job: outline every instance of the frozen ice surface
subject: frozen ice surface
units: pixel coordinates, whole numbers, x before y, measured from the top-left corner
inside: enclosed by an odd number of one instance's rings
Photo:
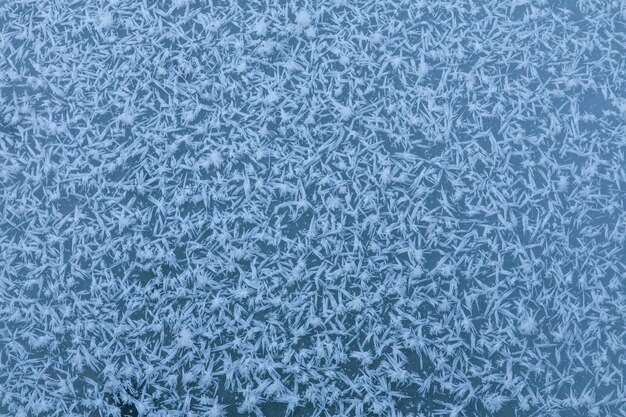
[[[304,416],[308,417],[553,416],[626,416],[626,5],[625,1],[369,0],[300,1],[0,0],[0,416]]]

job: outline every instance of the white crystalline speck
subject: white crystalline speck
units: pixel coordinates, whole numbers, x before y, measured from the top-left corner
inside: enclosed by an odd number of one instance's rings
[[[295,20],[298,25],[302,27],[308,27],[311,23],[311,16],[309,12],[305,10],[301,10],[296,13],[296,15]]]

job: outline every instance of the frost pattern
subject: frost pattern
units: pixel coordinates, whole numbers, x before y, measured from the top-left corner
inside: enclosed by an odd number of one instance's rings
[[[0,3],[0,410],[3,416],[486,416],[626,416],[626,265],[626,5],[623,1],[471,0],[199,1],[101,1],[7,0]]]

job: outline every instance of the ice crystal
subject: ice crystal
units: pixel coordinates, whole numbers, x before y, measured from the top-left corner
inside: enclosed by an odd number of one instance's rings
[[[0,416],[352,416],[626,416],[626,5],[622,0],[554,1],[254,0],[94,1],[0,1]]]

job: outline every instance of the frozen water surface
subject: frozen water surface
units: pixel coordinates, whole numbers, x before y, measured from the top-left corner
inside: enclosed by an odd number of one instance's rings
[[[427,417],[432,416],[626,416],[626,3],[622,1],[288,1],[24,1],[0,1],[0,416],[345,416]]]

